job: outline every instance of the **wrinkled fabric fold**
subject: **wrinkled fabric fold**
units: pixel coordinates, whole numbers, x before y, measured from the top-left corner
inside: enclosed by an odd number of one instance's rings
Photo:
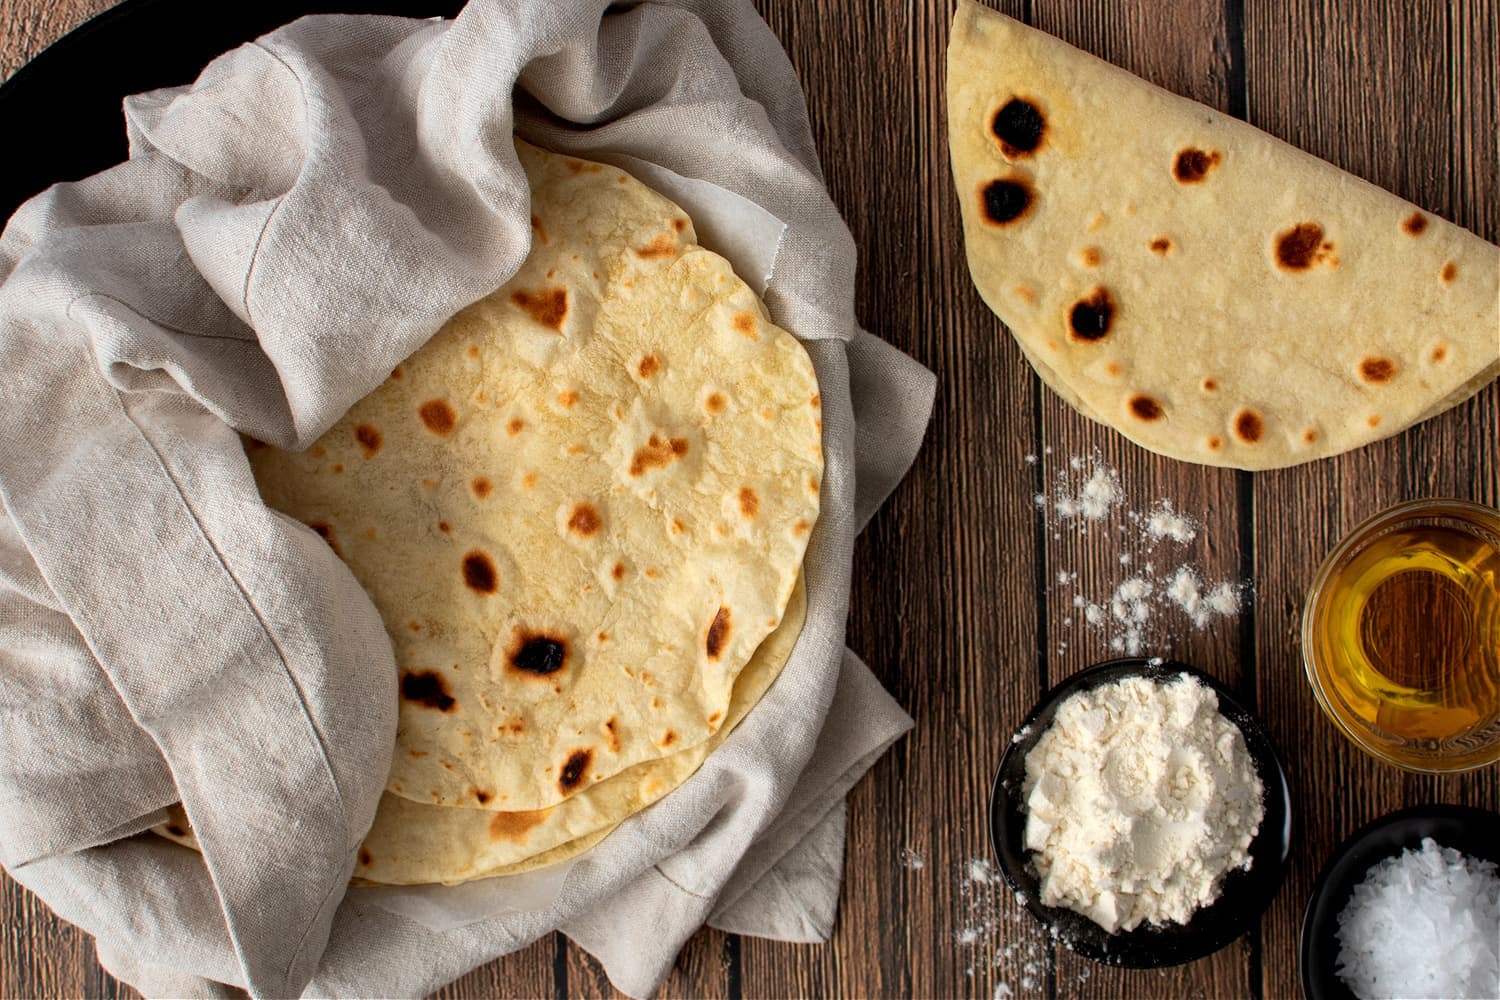
[[[338,16],[307,17],[214,60],[192,85],[133,96],[124,104],[131,159],[92,178],[53,187],[17,210],[0,242],[0,556],[0,862],[58,912],[98,938],[101,963],[147,992],[205,992],[227,983],[261,995],[418,995],[561,926],[617,956],[605,962],[622,989],[650,992],[686,939],[732,891],[736,925],[776,933],[826,933],[839,882],[824,839],[808,841],[877,754],[911,724],[843,644],[854,536],[911,463],[932,403],[931,373],[859,329],[853,313],[854,246],[823,186],[797,80],[773,35],[746,2],[687,0],[607,10],[604,0],[474,0],[454,22]],[[570,869],[551,906],[432,929],[346,884],[385,782],[395,731],[395,664],[377,612],[347,569],[317,535],[260,503],[240,435],[292,448],[306,447],[457,311],[507,281],[530,249],[529,198],[511,135],[554,149],[655,171],[735,232],[716,248],[761,289],[775,321],[804,340],[817,368],[824,418],[823,512],[807,552],[808,622],[778,683],[699,773],[659,805],[631,819]],[[179,798],[193,823],[202,857],[140,832]],[[787,886],[807,888],[808,912],[789,914]],[[665,906],[675,915],[660,935],[647,915]]]

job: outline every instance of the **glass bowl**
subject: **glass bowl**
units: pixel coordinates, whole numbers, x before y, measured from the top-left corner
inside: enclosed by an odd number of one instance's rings
[[[1325,559],[1311,587],[1302,620],[1302,652],[1307,678],[1324,713],[1351,742],[1374,758],[1416,773],[1455,773],[1500,761],[1500,511],[1463,500],[1427,499],[1402,503],[1359,524]]]

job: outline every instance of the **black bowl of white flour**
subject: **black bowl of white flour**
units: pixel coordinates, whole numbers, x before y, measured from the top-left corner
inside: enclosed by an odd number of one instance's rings
[[[1284,880],[1290,843],[1291,810],[1284,768],[1262,724],[1217,680],[1185,663],[1128,657],[1104,663],[1074,675],[1052,689],[1018,729],[1002,759],[990,796],[991,837],[1007,885],[1055,938],[1083,956],[1110,965],[1153,969],[1195,960],[1224,947],[1256,923]]]

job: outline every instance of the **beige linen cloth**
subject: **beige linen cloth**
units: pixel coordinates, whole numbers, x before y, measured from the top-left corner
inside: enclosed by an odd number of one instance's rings
[[[607,9],[602,0],[474,0],[454,22],[336,16],[303,19],[215,60],[192,86],[140,95],[125,102],[130,160],[91,179],[56,186],[19,209],[0,241],[0,864],[65,918],[95,935],[105,968],[150,994],[208,995],[231,983],[261,995],[419,996],[558,927],[598,957],[622,991],[650,994],[699,925],[808,942],[827,939],[841,882],[845,791],[911,722],[843,643],[854,536],[912,461],[930,410],[934,383],[928,371],[857,327],[853,309],[854,248],[822,181],[798,82],[776,39],[747,3],[707,0]],[[619,164],[680,201],[814,357],[823,398],[826,459],[822,513],[805,563],[811,612],[792,660],[760,705],[688,783],[567,868],[452,887],[348,889],[347,880],[387,774],[395,727],[395,663],[378,615],[351,575],[316,535],[261,504],[236,434],[304,448],[459,309],[507,281],[529,250],[528,192],[510,138],[516,132],[543,146]],[[197,830],[203,857],[142,833],[180,798]]]

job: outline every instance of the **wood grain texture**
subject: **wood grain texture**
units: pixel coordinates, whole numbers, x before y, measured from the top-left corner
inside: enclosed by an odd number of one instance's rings
[[[1304,592],[1323,555],[1361,519],[1405,497],[1448,495],[1500,501],[1500,387],[1390,441],[1321,463],[1254,476],[1166,461],[1079,416],[1042,387],[969,281],[947,154],[942,79],[952,0],[918,0],[900,5],[814,0],[756,0],[797,67],[830,190],[861,249],[856,305],[865,326],[938,372],[940,394],[927,441],[914,469],[859,542],[848,639],[919,723],[851,793],[842,915],[829,946],[790,945],[703,931],[688,944],[662,996],[990,997],[1001,982],[1019,996],[1297,996],[1296,934],[1313,877],[1336,843],[1364,821],[1403,805],[1440,799],[1500,808],[1497,769],[1444,780],[1407,775],[1374,763],[1348,746],[1322,717],[1303,678],[1297,635]],[[1130,548],[1135,565],[1193,563],[1206,578],[1254,581],[1244,615],[1229,627],[1199,630],[1164,623],[1148,635],[1149,650],[1192,661],[1232,685],[1256,706],[1290,762],[1299,824],[1291,874],[1259,929],[1213,957],[1165,972],[1108,971],[1053,948],[1006,891],[965,882],[966,865],[988,856],[985,810],[989,782],[1011,731],[1048,685],[1111,654],[1106,633],[1086,628],[1072,597],[1096,600],[1130,571],[1119,564],[1120,541],[1040,518],[1030,498],[1069,470],[1068,459],[1095,453],[1120,472],[1128,504],[1140,509],[1165,496],[1200,520],[1199,536],[1187,547]],[[1230,112],[1495,241],[1497,190],[1495,52],[1500,1],[1180,0],[989,0],[998,7],[1170,89]],[[99,970],[88,938],[57,919],[10,879],[0,875],[0,996],[136,996]],[[601,965],[558,934],[445,987],[443,998],[613,995]],[[107,5],[103,0],[7,0],[0,8],[0,75],[8,75],[54,37]]]

